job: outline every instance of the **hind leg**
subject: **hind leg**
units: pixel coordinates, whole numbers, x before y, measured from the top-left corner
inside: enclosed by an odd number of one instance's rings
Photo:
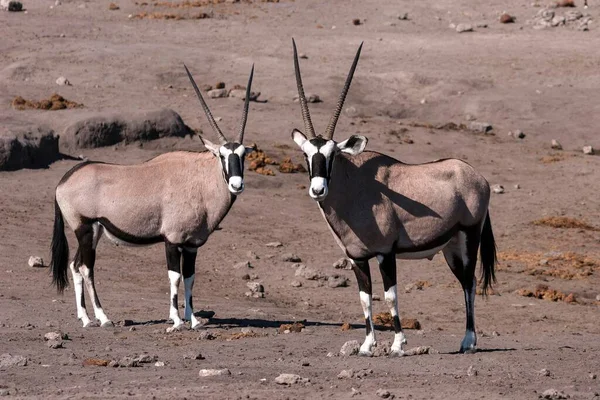
[[[77,229],[76,234],[79,243],[79,247],[78,251],[80,255],[80,259],[79,272],[83,278],[86,288],[94,309],[95,318],[99,320],[102,327],[112,327],[113,323],[108,318],[103,310],[95,287],[94,278],[94,268],[96,256],[96,246],[102,233],[99,224],[85,225]]]
[[[192,330],[193,329],[197,328],[200,324],[194,315],[193,310],[193,304],[192,293],[195,277],[195,264],[197,253],[197,248],[183,248],[182,250],[183,261],[182,266],[182,270],[184,282],[185,296],[185,303],[184,320],[190,321]]]
[[[399,356],[403,355],[403,345],[407,343],[407,341],[403,333],[398,312],[397,291],[397,274],[395,254],[391,253],[384,256],[377,256],[384,285],[385,294],[384,295],[386,304],[388,305],[391,314],[393,318],[394,332],[395,332],[394,341],[391,347],[390,357]]]
[[[361,346],[359,352],[359,356],[372,356],[371,349],[376,343],[372,314],[372,288],[370,270],[368,261],[350,260],[358,283],[360,299],[365,319],[366,332],[366,336],[365,340]]]
[[[476,351],[477,338],[475,330],[474,305],[477,281],[475,277],[475,271],[477,260],[477,256],[480,240],[480,235],[478,231],[471,229],[467,231],[459,231],[456,235],[443,250],[444,256],[453,273],[457,277],[461,284],[464,292],[466,313],[466,332],[461,344],[460,353],[471,353]]]
[[[78,319],[82,321],[84,328],[91,326],[91,320],[90,320],[85,307],[85,299],[83,285],[83,277],[79,270],[79,266],[75,267],[81,263],[81,262],[77,260],[79,257],[79,251],[78,251],[74,261],[70,263],[70,268],[72,273],[77,311],[77,315]]]

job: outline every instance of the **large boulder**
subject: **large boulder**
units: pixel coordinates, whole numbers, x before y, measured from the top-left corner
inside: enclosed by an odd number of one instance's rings
[[[183,137],[193,132],[183,121],[177,113],[170,109],[162,109],[162,110],[146,112],[132,115],[109,115],[101,114],[83,119],[66,128],[65,132],[61,137],[61,144],[68,148],[95,148],[113,145],[121,142],[148,141],[166,137]]]
[[[48,127],[34,126],[0,126],[0,170],[8,171],[26,168],[44,168],[61,157],[58,147],[58,138],[54,135],[54,131]]]

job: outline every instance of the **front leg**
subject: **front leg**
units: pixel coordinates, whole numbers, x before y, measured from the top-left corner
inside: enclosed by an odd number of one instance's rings
[[[365,340],[361,346],[359,352],[359,356],[372,356],[371,349],[376,343],[374,328],[372,317],[372,288],[370,270],[368,261],[350,260],[358,283],[360,299],[365,318],[366,332],[366,336]]]
[[[168,273],[170,284],[170,319],[173,321],[174,325],[166,330],[169,332],[180,330],[183,326],[183,321],[180,319],[178,309],[178,289],[181,278],[181,251],[179,247],[165,241]]]
[[[192,293],[195,277],[195,264],[197,253],[197,248],[190,248],[184,247],[182,252],[183,258],[182,272],[184,281],[185,295],[185,303],[184,320],[187,320],[191,322],[191,328],[194,329],[199,326],[200,322],[196,318],[193,311],[193,306]]]
[[[397,274],[395,254],[391,253],[384,256],[377,256],[384,285],[385,295],[385,301],[389,308],[393,321],[395,335],[393,343],[390,350],[390,356],[400,356],[404,355],[403,346],[407,341],[403,333],[398,312],[397,289]]]

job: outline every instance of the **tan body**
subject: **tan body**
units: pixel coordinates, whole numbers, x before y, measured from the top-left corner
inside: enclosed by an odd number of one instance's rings
[[[383,254],[396,253],[399,258],[425,258],[427,252],[447,243],[459,228],[480,225],[487,213],[490,191],[487,181],[468,164],[460,160],[450,159],[415,165],[404,164],[392,158],[375,152],[367,151],[353,157],[340,153],[334,158],[328,196],[319,204],[330,227],[343,250],[353,259],[367,259]],[[424,253],[424,257],[410,257],[415,253]]]
[[[198,247],[203,244],[227,213],[235,197],[229,192],[226,181],[220,177],[222,173],[219,159],[208,152],[198,153],[184,151],[167,153],[141,164],[133,165],[120,165],[95,163],[82,166],[57,187],[56,199],[69,226],[75,231],[84,221],[106,219],[119,229],[137,238],[158,241],[165,240],[174,244]]]

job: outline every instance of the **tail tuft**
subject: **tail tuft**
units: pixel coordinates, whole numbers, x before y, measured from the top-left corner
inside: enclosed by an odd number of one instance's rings
[[[62,213],[56,199],[55,202],[55,216],[52,241],[51,250],[51,262],[50,266],[52,274],[52,283],[56,286],[58,293],[63,293],[68,284],[68,276],[67,269],[69,257],[69,249],[67,239],[64,230],[64,221]]]
[[[488,210],[488,214],[484,223],[481,236],[480,248],[482,269],[482,282],[483,280],[482,294],[486,297],[488,290],[492,289],[492,283],[496,283],[495,271],[495,267],[497,263],[497,251],[490,218]]]

